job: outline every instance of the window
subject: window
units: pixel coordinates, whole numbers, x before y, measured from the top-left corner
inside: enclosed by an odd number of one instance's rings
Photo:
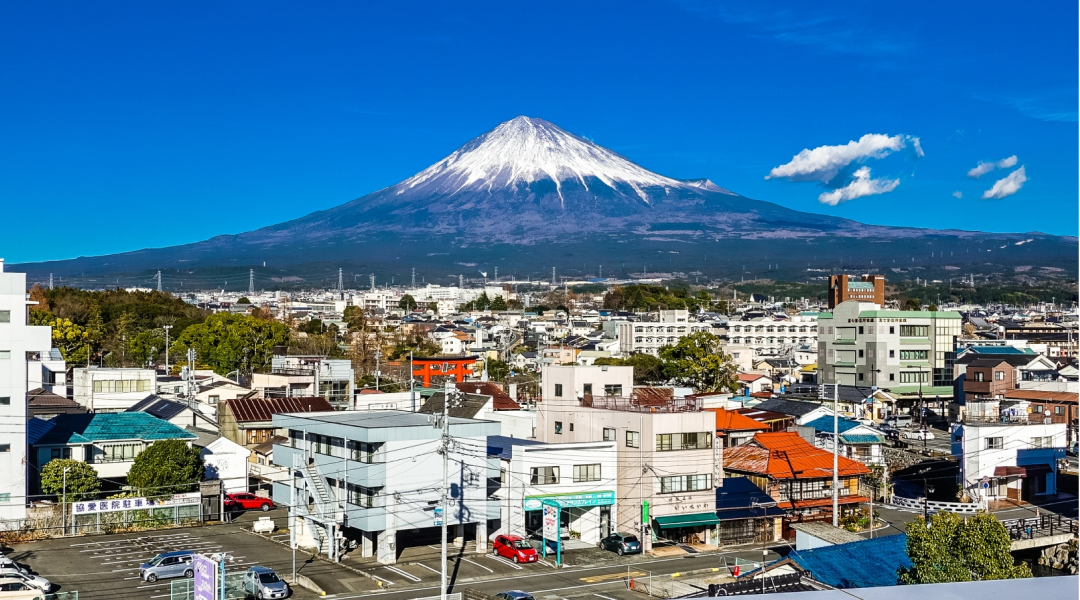
[[[622,396],[622,384],[606,384],[604,387],[605,396]]]
[[[616,441],[617,437],[617,430],[613,428],[603,428],[603,441]]]
[[[10,452],[11,448],[11,444],[0,444],[0,453],[6,453]]]
[[[562,397],[563,392],[563,388],[562,384],[555,384],[554,387],[554,393],[555,397]]]
[[[101,462],[113,462],[130,461],[134,459],[141,449],[141,444],[116,444],[102,447]]]
[[[558,421],[556,421],[554,425],[555,425],[555,434],[561,435],[562,433],[563,426],[562,422]]]
[[[0,397],[0,405],[10,405],[10,397],[4,396],[5,397]]]
[[[93,391],[96,393],[116,393],[139,392],[150,391],[150,380],[95,380],[93,383]]]
[[[10,503],[11,499],[11,494],[9,493],[0,493],[0,503]]]
[[[862,335],[863,333],[864,335],[864,326],[859,326],[858,329],[858,334]]]
[[[705,449],[711,448],[711,440],[713,436],[710,432],[704,432],[700,433],[692,432],[691,433],[671,434],[656,434],[656,450],[661,451],[682,450]]]
[[[895,334],[895,328],[894,326],[890,326],[889,329],[889,334]]]
[[[640,433],[633,431],[626,431],[626,446],[629,447],[636,448],[640,447]]]
[[[1053,442],[1052,435],[1047,437],[1033,437],[1030,444],[1032,448],[1051,448]]]
[[[6,359],[10,359],[11,358],[10,354],[10,350],[0,350],[0,360]]]
[[[983,382],[984,380],[984,373],[980,371],[978,371],[974,373],[974,381],[979,382]]]
[[[691,475],[681,476],[661,477],[661,493],[670,493],[700,491],[710,489],[711,475],[704,475]]]
[[[900,337],[929,337],[929,326],[923,325],[900,325]]]
[[[860,373],[862,372],[858,373],[858,381],[864,381],[864,373]]]
[[[214,405],[218,404],[220,397],[217,395],[212,395],[208,396],[208,402],[210,405]]]
[[[889,381],[895,381],[895,375],[894,373],[890,373],[889,376]]]
[[[349,503],[365,508],[371,508],[375,506],[378,494],[376,489],[352,484],[348,484],[347,497]]]
[[[586,395],[592,395],[592,384],[590,383],[586,383],[588,384],[583,384],[583,393]]]
[[[66,448],[54,448],[50,450],[50,459],[71,459],[71,448],[64,447]]]
[[[10,323],[11,319],[11,310],[0,310],[0,323]]]
[[[895,358],[895,350],[889,350],[888,358]]]
[[[289,434],[290,448],[298,448],[303,438],[303,432],[298,430],[294,430],[290,429]]]
[[[1032,405],[1031,410],[1032,413],[1042,413],[1042,406],[1040,405]]]
[[[928,350],[901,350],[900,355],[900,360],[911,361],[924,361],[928,359]]]
[[[548,467],[534,467],[530,469],[530,481],[532,485],[559,484],[559,467],[555,466]]]
[[[375,444],[364,442],[353,442],[352,455],[353,460],[367,464],[374,464],[376,457],[376,453],[379,446]]]
[[[985,450],[998,450],[1003,449],[1003,437],[986,437],[985,440]]]
[[[858,356],[859,358],[863,358],[865,356],[864,351],[863,349],[859,349],[858,352]]]
[[[573,474],[574,482],[588,482],[599,481],[601,478],[601,464],[589,464],[585,465],[573,465]]]
[[[1061,406],[1055,406],[1054,409],[1054,414],[1057,415],[1064,415],[1065,413],[1065,407]]]
[[[1005,377],[1005,372],[1003,371],[995,371],[995,380],[999,381],[1003,381]]]
[[[900,372],[900,383],[924,383],[928,382],[927,372],[923,371],[916,371],[912,372]]]
[[[571,423],[569,425],[569,431],[572,432],[574,431],[574,425],[575,424]]]

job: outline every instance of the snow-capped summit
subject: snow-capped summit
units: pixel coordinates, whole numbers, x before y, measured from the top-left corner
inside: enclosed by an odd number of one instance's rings
[[[597,182],[614,189],[622,185],[628,186],[645,203],[650,202],[645,188],[653,187],[665,189],[683,187],[684,183],[646,170],[614,152],[566,131],[546,120],[519,116],[472,140],[442,160],[398,185],[397,194],[418,188],[425,191],[452,192],[504,189],[528,193],[534,183],[547,180],[554,183],[556,193],[564,203],[563,182],[573,181],[587,192]]]

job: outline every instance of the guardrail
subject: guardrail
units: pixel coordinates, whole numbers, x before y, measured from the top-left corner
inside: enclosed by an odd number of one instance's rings
[[[934,501],[925,501],[921,498],[908,498],[894,495],[890,497],[890,504],[899,507],[911,509],[916,509],[921,511],[925,509],[928,513],[945,512],[951,512],[959,514],[974,514],[983,509],[982,505],[978,503],[966,503]]]
[[[1000,522],[1008,530],[1011,540],[1033,539],[1037,537],[1045,537],[1063,534],[1069,534],[1078,535],[1078,521],[1058,514],[1047,514],[1036,517],[1032,517],[1004,520]]]

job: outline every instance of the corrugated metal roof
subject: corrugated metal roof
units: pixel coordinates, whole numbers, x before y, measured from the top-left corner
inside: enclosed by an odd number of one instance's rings
[[[895,586],[897,582],[897,572],[901,567],[909,568],[913,565],[906,551],[906,535],[900,534],[805,550],[792,552],[787,556],[801,567],[811,572],[815,580],[837,588],[857,588],[887,586]]]
[[[714,412],[716,415],[716,431],[729,431],[768,430],[769,426],[739,413],[721,408],[708,408],[703,410]]]
[[[253,398],[231,399],[225,401],[232,413],[237,423],[264,422],[271,422],[274,414],[316,412],[333,411],[333,407],[327,400],[321,397],[291,397],[287,398]]]

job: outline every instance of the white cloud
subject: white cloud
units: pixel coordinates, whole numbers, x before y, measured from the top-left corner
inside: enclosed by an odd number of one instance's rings
[[[905,147],[908,141],[912,142],[917,156],[922,156],[922,151],[917,138],[902,135],[866,134],[857,141],[849,141],[846,145],[821,146],[812,150],[804,149],[789,162],[772,169],[765,179],[784,178],[790,181],[816,181],[827,183],[831,181],[847,166],[854,162],[870,158],[882,158]]]
[[[1020,168],[994,183],[990,189],[983,193],[982,198],[987,199],[1000,199],[1014,194],[1020,190],[1023,185],[1027,180],[1025,167],[1021,166]]]
[[[1016,165],[1018,161],[1017,156],[1014,155],[995,162],[993,161],[988,162],[980,161],[975,168],[970,169],[967,174],[968,177],[976,179],[996,169],[1010,168]]]
[[[872,179],[870,168],[864,166],[855,171],[850,182],[846,186],[820,195],[818,200],[822,203],[834,206],[840,203],[866,196],[886,193],[891,191],[899,185],[899,179],[888,180],[884,179]]]
[[[963,195],[961,191],[953,191],[952,196],[958,199],[962,199]]]

